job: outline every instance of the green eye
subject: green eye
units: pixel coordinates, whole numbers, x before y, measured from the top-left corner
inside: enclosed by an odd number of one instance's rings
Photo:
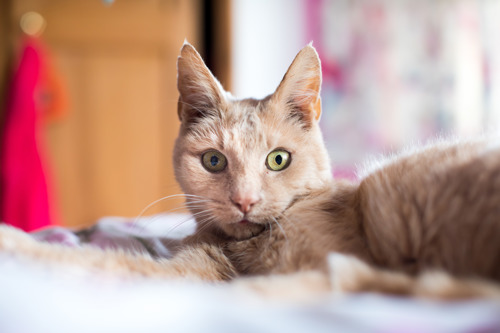
[[[290,153],[284,150],[276,150],[272,152],[267,156],[266,164],[267,168],[273,171],[280,171],[284,169],[289,166],[290,162],[291,162]]]
[[[226,167],[227,163],[226,157],[221,153],[220,152],[215,150],[210,150],[212,151],[205,152],[202,156],[202,163],[206,170],[210,172],[215,173],[222,171]]]

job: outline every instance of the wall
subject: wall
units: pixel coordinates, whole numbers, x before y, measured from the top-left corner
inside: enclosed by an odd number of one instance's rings
[[[303,17],[303,2],[299,0],[255,0],[251,1],[243,0],[234,0],[232,11],[233,19],[232,23],[233,33],[232,37],[233,53],[233,94],[238,97],[252,97],[261,98],[271,93],[275,90],[293,59],[299,50],[306,45],[305,24]]]
[[[197,46],[200,33],[200,0],[152,0],[131,1],[119,0],[109,5],[97,0],[14,0],[7,11],[0,11],[6,17],[9,28],[8,37],[15,41],[15,50],[19,49],[23,36],[19,28],[19,21],[23,14],[35,10],[45,18],[47,25],[40,39],[48,51],[50,61],[60,76],[68,101],[67,108],[60,117],[44,124],[38,145],[45,163],[45,171],[51,181],[51,193],[54,221],[70,226],[79,227],[92,224],[101,216],[114,215],[135,217],[150,203],[162,197],[181,192],[174,179],[172,161],[173,146],[178,130],[176,74],[176,61],[185,37]],[[150,214],[180,207],[183,200],[163,200],[145,213]]]
[[[235,95],[262,97],[273,91],[296,53],[308,41],[313,40],[322,62],[323,78],[322,94],[323,108],[321,125],[327,146],[337,174],[352,177],[356,166],[369,156],[396,151],[406,145],[426,141],[440,135],[474,136],[485,131],[496,131],[500,125],[500,49],[498,41],[500,2],[475,0],[332,0],[254,1],[235,0],[234,13],[233,57]]]

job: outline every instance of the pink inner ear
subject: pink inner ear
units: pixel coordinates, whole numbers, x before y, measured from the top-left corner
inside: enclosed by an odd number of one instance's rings
[[[311,119],[319,120],[321,113],[321,99],[319,95],[321,80],[321,76],[315,75],[307,76],[314,73],[307,71],[305,77],[297,81],[295,85],[287,86],[291,89],[290,93],[295,105],[303,112],[306,119]]]
[[[296,106],[300,113],[302,113],[302,119],[307,119],[311,122],[314,118],[317,122],[321,115],[321,98],[318,96],[312,96],[305,98],[294,98],[291,103]]]
[[[321,99],[319,96],[313,106],[313,110],[315,114],[314,113],[315,119],[317,121],[318,121],[321,115]]]

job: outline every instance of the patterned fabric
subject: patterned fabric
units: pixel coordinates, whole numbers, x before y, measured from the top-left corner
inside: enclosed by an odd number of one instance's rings
[[[157,215],[149,217],[144,217],[137,220],[118,217],[109,217],[100,219],[95,225],[89,228],[75,231],[70,229],[59,227],[52,227],[31,233],[36,240],[52,243],[56,243],[67,246],[78,246],[86,244],[98,247],[104,249],[120,249],[132,252],[146,252],[150,254],[154,257],[169,257],[171,254],[171,250],[177,246],[180,239],[194,232],[195,225],[193,220],[190,215],[178,214],[171,214],[167,215]]]

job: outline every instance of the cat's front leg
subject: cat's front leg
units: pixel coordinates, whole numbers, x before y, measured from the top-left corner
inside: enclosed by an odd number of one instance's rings
[[[173,259],[156,260],[147,254],[138,253],[134,254],[119,250],[104,250],[90,246],[74,247],[38,242],[29,235],[17,229],[0,224],[0,256],[32,262],[51,268],[76,267],[91,272],[98,272],[124,277],[142,276],[160,278],[188,278],[193,280],[214,281],[225,281],[233,278],[236,274],[232,265],[219,247],[214,245],[204,244],[183,248]]]

